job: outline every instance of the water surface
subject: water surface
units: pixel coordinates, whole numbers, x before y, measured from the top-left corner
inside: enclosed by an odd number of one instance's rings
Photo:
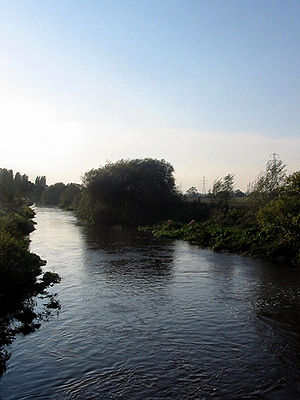
[[[37,230],[32,236],[32,250],[48,261],[47,268],[59,273],[62,278],[61,284],[54,287],[62,306],[58,316],[43,322],[39,330],[25,337],[20,335],[10,347],[12,356],[8,364],[8,370],[0,380],[0,400],[25,399],[144,399],[278,399],[291,400],[300,398],[300,285],[300,274],[298,270],[234,255],[218,254],[181,241],[159,241],[134,231],[117,229],[94,230],[78,226],[72,213],[52,208],[37,208]]]

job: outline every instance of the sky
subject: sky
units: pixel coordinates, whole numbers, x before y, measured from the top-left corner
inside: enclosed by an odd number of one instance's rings
[[[206,190],[211,187],[214,180],[230,173],[235,174],[236,188],[245,189],[265,167],[271,153],[278,153],[290,173],[300,168],[300,0],[294,0],[50,0],[0,0],[0,166],[25,173],[34,181],[35,175],[46,175],[48,185],[57,182],[80,182],[81,176],[87,171],[124,158],[142,158],[149,157],[166,160],[174,166],[177,185],[184,191],[193,185],[202,191],[202,178],[206,178]]]

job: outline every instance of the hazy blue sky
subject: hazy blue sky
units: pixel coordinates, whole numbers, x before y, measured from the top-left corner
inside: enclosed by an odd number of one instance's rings
[[[201,189],[202,176],[206,176],[209,187],[214,179],[230,172],[236,175],[237,186],[244,190],[265,165],[270,153],[278,152],[291,171],[300,169],[300,121],[300,0],[294,0],[180,0],[142,0],[52,1],[42,0],[0,1],[0,87],[1,133],[0,166],[28,173],[32,179],[36,175],[46,175],[49,183],[79,181],[82,174],[89,169],[121,158],[152,157],[169,161],[175,166],[177,182],[185,189],[193,185]]]

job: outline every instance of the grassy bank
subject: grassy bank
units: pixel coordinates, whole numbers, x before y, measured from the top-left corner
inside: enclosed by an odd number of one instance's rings
[[[287,246],[287,243],[283,243],[281,239],[274,237],[267,232],[263,230],[258,226],[250,226],[246,227],[236,226],[223,226],[220,224],[212,221],[208,221],[200,223],[196,222],[192,224],[177,223],[169,222],[151,227],[139,228],[141,229],[151,231],[156,238],[168,238],[185,240],[216,251],[221,251],[235,253],[257,257],[273,259],[284,261],[291,263],[300,265],[299,250],[294,246]]]

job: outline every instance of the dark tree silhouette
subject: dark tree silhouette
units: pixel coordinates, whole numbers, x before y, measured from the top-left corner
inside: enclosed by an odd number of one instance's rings
[[[93,169],[87,172],[83,177],[84,195],[79,208],[79,216],[83,219],[95,222],[100,222],[108,224],[115,223],[134,225],[144,223],[152,222],[168,216],[172,211],[176,205],[178,195],[173,174],[174,168],[164,160],[147,159],[121,160],[115,163],[109,163],[98,169]]]

